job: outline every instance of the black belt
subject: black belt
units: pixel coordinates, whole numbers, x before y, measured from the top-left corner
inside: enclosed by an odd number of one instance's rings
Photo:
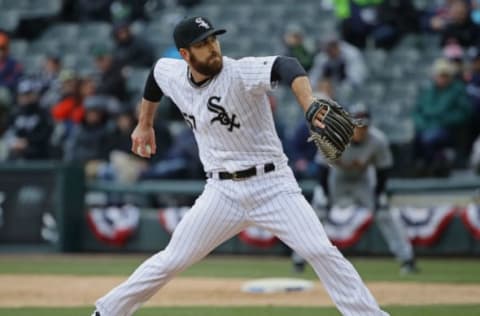
[[[223,180],[243,180],[253,176],[257,175],[257,169],[255,166],[250,168],[238,171],[232,172],[234,173],[224,172],[218,172],[218,179]],[[264,172],[265,173],[267,173],[275,170],[275,166],[274,163],[268,163],[263,166]],[[207,172],[206,174],[207,178],[212,178],[214,174],[211,172]]]

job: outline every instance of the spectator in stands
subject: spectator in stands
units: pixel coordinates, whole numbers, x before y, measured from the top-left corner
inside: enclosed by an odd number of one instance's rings
[[[95,77],[93,73],[84,73],[80,78],[80,92],[84,99],[85,98],[97,94],[97,89]]]
[[[128,95],[126,85],[126,81],[121,68],[113,58],[111,51],[107,48],[103,46],[99,46],[94,49],[95,62],[98,73],[96,88],[97,94],[113,96],[121,101],[125,101],[128,99]]]
[[[334,1],[335,11],[336,16],[340,21],[340,25],[343,38],[348,42],[362,49],[366,47],[368,38],[371,38],[375,46],[381,48],[389,49],[393,47],[403,34],[418,30],[419,26],[418,14],[410,0],[395,1],[387,0],[344,0],[342,1]]]
[[[9,48],[10,40],[9,36],[6,32],[0,31],[0,87],[5,87],[9,89],[11,93],[15,94],[19,80],[22,75],[23,70],[21,64],[12,57],[9,53]]]
[[[444,46],[450,43],[457,43],[466,48],[474,46],[479,43],[480,34],[479,27],[472,21],[468,5],[465,0],[455,0],[450,4],[448,14],[449,20],[441,30],[441,45]]]
[[[41,87],[40,83],[30,78],[25,78],[20,81],[17,90],[17,104],[12,111],[12,116],[9,122],[6,134],[6,138],[8,149],[8,158],[11,160],[25,159],[30,160],[40,160],[49,158],[49,140],[52,130],[49,113],[38,105]]]
[[[434,63],[433,70],[433,84],[419,95],[413,117],[416,131],[415,147],[417,156],[419,163],[419,171],[427,171],[432,172],[436,175],[445,175],[449,170],[454,158],[451,154],[450,148],[452,147],[462,131],[470,115],[470,105],[466,92],[465,85],[454,77],[454,68],[450,62],[444,59],[439,59]]]
[[[455,43],[448,43],[443,49],[443,57],[451,62],[451,63],[454,68],[454,74],[456,78],[462,81],[466,79],[465,76],[464,53],[464,49],[459,44]]]
[[[151,67],[155,61],[155,57],[153,54],[154,50],[152,46],[144,39],[137,35],[132,34],[129,23],[121,22],[114,26],[113,35],[116,45],[113,55],[114,60],[122,67],[126,66],[139,67]]]
[[[303,30],[300,25],[296,24],[288,24],[285,32],[283,36],[283,40],[284,44],[286,50],[284,54],[285,56],[289,56],[297,58],[300,63],[304,68],[308,72],[312,66],[314,58],[314,54],[305,41],[304,34]]]
[[[40,101],[40,105],[45,108],[50,108],[54,104],[60,101],[61,95],[61,84],[58,79],[60,74],[62,70],[62,64],[60,56],[55,53],[50,53],[45,56],[44,64],[43,62],[42,68],[38,75],[38,77],[42,85],[42,95]]]
[[[203,169],[198,156],[198,148],[195,141],[194,135],[191,129],[185,128],[174,137],[172,145],[168,150],[164,159],[160,160],[155,163],[146,171],[141,176],[141,180],[150,179],[199,179],[204,177]],[[160,152],[157,146],[157,152]],[[157,141],[159,139],[156,135]]]
[[[474,23],[478,25],[480,25],[480,0],[472,0],[471,3],[471,18]]]
[[[127,107],[122,107],[115,113],[114,126],[108,137],[108,147],[110,151],[109,158],[109,167],[102,176],[105,179],[112,179],[118,182],[127,183],[131,183],[136,181],[140,173],[148,168],[148,162],[145,160],[138,157],[131,152],[131,144],[130,135],[136,125],[137,120],[134,109]],[[160,138],[164,135],[160,135],[159,144],[161,145],[165,140]],[[166,148],[161,148],[162,150],[166,150]]]
[[[379,24],[373,32],[373,36],[377,43],[383,43],[383,47],[392,47],[405,35],[411,33],[417,33],[421,30],[420,21],[421,14],[417,10],[415,6],[412,2],[412,0],[384,0],[378,7]]]
[[[109,98],[102,96],[92,96],[87,98],[84,103],[85,110],[85,114],[81,124],[75,126],[72,135],[66,145],[64,160],[84,164],[86,172],[88,177],[95,178],[102,168],[106,167],[110,149],[108,139],[112,127],[109,123],[109,117],[108,108]]]
[[[7,145],[3,136],[8,126],[9,111],[12,106],[12,100],[10,92],[6,87],[0,87],[0,161],[4,161],[7,157],[8,152],[7,151]]]
[[[40,82],[42,86],[42,90],[44,91],[48,89],[52,86],[55,85],[59,75],[62,69],[62,65],[61,58],[58,54],[54,53],[47,53],[45,57],[42,68],[37,77]]]
[[[121,107],[117,112],[114,117],[115,123],[112,132],[109,136],[108,141],[110,145],[109,146],[112,150],[116,150],[121,151],[128,154],[132,154],[131,151],[131,141],[129,136],[135,127],[137,122],[134,110],[128,107]]]
[[[441,32],[449,22],[450,18],[449,13],[449,9],[451,5],[455,0],[445,0],[443,4],[438,4],[438,2],[434,2],[434,6],[429,8],[425,9],[424,18],[422,22],[422,29],[428,31]]]
[[[61,97],[60,101],[51,107],[51,113],[55,122],[64,122],[69,126],[73,124],[79,124],[82,120],[84,115],[83,100],[80,89],[80,82],[75,73],[71,70],[66,69],[60,74],[59,79],[61,86]]]
[[[471,121],[472,133],[470,136],[470,143],[480,134],[480,80],[480,52],[478,52],[472,61],[471,68],[471,72],[469,80],[467,84],[467,94],[471,100],[472,112]]]
[[[314,161],[317,149],[313,143],[307,141],[310,135],[307,125],[303,117],[302,117],[297,124],[293,135],[287,147],[289,148],[289,159],[293,170],[297,178],[316,178],[318,170],[318,164]],[[325,78],[318,81],[314,94],[318,94],[325,97],[334,98],[334,88],[331,80]]]
[[[361,52],[355,47],[340,39],[336,36],[332,36],[324,42],[322,51],[316,55],[313,66],[310,72],[310,78],[313,86],[316,86],[320,78],[328,78],[337,83],[341,83],[348,84],[354,87],[361,85],[365,80],[367,76],[367,68]]]

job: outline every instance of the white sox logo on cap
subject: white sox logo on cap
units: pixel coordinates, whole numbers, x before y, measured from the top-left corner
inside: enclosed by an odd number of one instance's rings
[[[195,22],[199,25],[197,26],[202,27],[206,29],[210,29],[210,25],[204,20],[200,17],[199,17],[195,19]]]

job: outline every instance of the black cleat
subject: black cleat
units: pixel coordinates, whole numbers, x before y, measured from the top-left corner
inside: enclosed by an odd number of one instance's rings
[[[416,274],[420,272],[420,271],[416,265],[416,264],[415,260],[410,260],[403,262],[400,269],[400,274],[403,275],[407,275]]]
[[[295,262],[293,265],[293,272],[299,274],[303,273],[305,270],[305,262]]]

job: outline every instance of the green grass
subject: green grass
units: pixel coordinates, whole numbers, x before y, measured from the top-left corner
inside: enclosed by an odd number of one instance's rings
[[[129,275],[147,256],[60,256],[56,255],[50,256],[22,256],[0,255],[0,274],[62,274],[85,275]],[[467,259],[423,259],[419,261],[420,274],[408,276],[400,276],[398,264],[392,259],[353,258],[352,262],[366,281],[398,281],[431,282],[480,283],[480,265],[477,260]],[[257,257],[227,257],[215,256],[208,258],[193,266],[183,273],[182,276],[200,277],[231,277],[248,278],[271,277],[292,277],[291,264],[287,258]],[[308,268],[306,272],[302,277],[309,279],[317,279],[312,269]]]
[[[157,316],[161,315],[172,316],[254,316],[309,316],[313,315],[318,316],[329,316],[340,315],[339,312],[332,308],[305,308],[297,307],[291,308],[269,307],[226,307],[218,308],[196,307],[178,307],[174,308],[144,308],[134,315],[138,316]],[[470,316],[478,316],[480,313],[480,305],[436,305],[434,306],[402,307],[396,306],[384,308],[393,316],[449,316],[453,315]],[[29,316],[33,315],[40,316],[87,316],[92,312],[92,308],[58,308],[54,309],[48,308],[0,308],[0,315],[5,316]]]

